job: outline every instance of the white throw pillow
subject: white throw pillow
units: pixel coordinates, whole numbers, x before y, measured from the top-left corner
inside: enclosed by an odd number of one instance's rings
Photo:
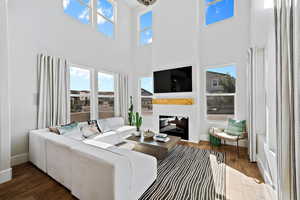
[[[102,133],[105,133],[111,131],[112,129],[109,125],[106,119],[100,119],[102,120],[97,120],[98,127],[100,128]]]
[[[95,135],[99,134],[98,130],[96,130],[98,129],[92,126],[87,125],[87,126],[82,127],[81,131],[83,136],[83,137],[88,138]]]

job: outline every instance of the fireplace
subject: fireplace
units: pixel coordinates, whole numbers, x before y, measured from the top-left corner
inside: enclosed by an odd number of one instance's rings
[[[188,117],[172,116],[159,116],[159,125],[160,133],[163,133],[174,136],[178,136],[185,140],[189,140],[189,119]]]

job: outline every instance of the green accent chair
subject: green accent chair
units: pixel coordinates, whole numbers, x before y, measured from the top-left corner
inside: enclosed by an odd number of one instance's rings
[[[244,120],[239,120],[229,119],[228,122],[227,128],[218,128],[214,127],[210,128],[209,133],[210,135],[220,139],[224,141],[224,144],[226,144],[226,141],[235,142],[236,142],[236,147],[238,158],[239,156],[239,141],[241,140],[245,140],[249,137],[248,136],[246,125],[246,121]]]

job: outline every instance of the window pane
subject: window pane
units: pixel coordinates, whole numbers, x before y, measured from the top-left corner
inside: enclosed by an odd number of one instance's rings
[[[112,21],[114,21],[114,9],[113,4],[106,0],[98,0],[97,3],[97,12],[101,14],[103,16],[111,20]]]
[[[234,0],[222,0],[218,1],[206,0],[207,7],[206,10],[206,25],[212,24],[234,16]]]
[[[63,0],[63,2],[64,12],[69,15],[76,19],[77,19],[84,24],[88,24],[90,20],[90,11],[89,7],[85,5],[77,0]]]
[[[141,85],[141,107],[142,115],[144,116],[148,116],[153,114],[152,95],[153,97],[153,78],[151,77],[144,77],[143,79],[142,77],[140,81]]]
[[[140,16],[140,30],[144,30],[144,29],[152,27],[152,11],[148,12]]]
[[[99,15],[97,15],[98,31],[102,32],[102,33],[111,38],[113,37],[114,33],[114,24],[107,20],[103,17]]]
[[[115,102],[114,93],[115,95],[114,88],[114,76],[109,74],[103,73],[98,73],[98,111],[99,109],[98,116],[100,118],[105,118],[114,117],[114,106]]]
[[[207,118],[210,120],[226,120],[231,117],[231,119],[234,115],[234,96],[207,96]]]
[[[142,97],[141,100],[142,104],[141,102],[142,110],[141,108],[142,112],[143,117],[144,116],[151,115],[153,114],[153,110],[152,97]]]
[[[85,121],[90,120],[90,89],[91,91],[90,84],[90,71],[88,70],[83,69],[74,67],[70,67],[70,89],[71,119],[72,123],[74,121],[81,122]]]
[[[217,68],[212,68],[207,70],[206,73],[206,89],[207,93],[235,93],[236,89],[236,68],[233,66],[227,66],[229,67]]]
[[[147,30],[142,32],[140,32],[140,44],[143,45],[152,43],[152,30],[150,29]]]
[[[152,96],[153,94],[153,78],[151,77],[144,77],[146,78],[141,78],[141,96]]]
[[[100,119],[108,118],[113,117],[114,117],[114,97],[99,97],[98,100],[99,111],[98,115]]]

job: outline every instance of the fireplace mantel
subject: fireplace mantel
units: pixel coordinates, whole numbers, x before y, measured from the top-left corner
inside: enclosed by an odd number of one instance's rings
[[[153,104],[168,105],[193,105],[194,103],[194,99],[192,98],[157,98],[152,100]]]

